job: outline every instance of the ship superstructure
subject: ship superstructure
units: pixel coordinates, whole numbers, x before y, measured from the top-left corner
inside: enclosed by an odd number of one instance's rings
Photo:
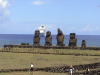
[[[40,32],[40,36],[46,36],[46,30],[44,25],[41,25],[37,30],[41,31]]]

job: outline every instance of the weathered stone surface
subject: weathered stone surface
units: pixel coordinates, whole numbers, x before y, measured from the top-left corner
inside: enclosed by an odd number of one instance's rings
[[[82,46],[82,48],[86,48],[86,41],[84,40],[82,40],[81,48]]]
[[[33,46],[39,46],[40,44],[39,45],[40,41],[40,37],[39,34],[40,36],[40,31],[38,30],[36,30],[35,33],[33,40],[33,44],[34,42]]]
[[[64,43],[64,35],[62,31],[58,28],[58,33],[56,37],[57,41],[57,46],[64,46],[63,41]]]
[[[74,47],[77,46],[77,39],[75,38],[76,34],[74,33],[70,33],[69,45],[70,47]]]
[[[29,43],[21,43],[21,45],[29,45]]]
[[[73,66],[75,70],[76,71],[77,70],[81,71],[86,69],[88,67],[90,69],[96,69],[94,70],[90,70],[90,74],[88,75],[100,75],[100,69],[97,67],[100,66],[100,62],[97,63],[86,64],[80,65],[73,65]],[[57,66],[53,67],[49,67],[39,68],[34,68],[34,71],[43,71],[47,72],[60,73],[68,73],[70,68],[70,66],[65,66],[67,65],[63,66],[59,66],[55,67]],[[22,69],[18,68],[20,69],[2,69],[1,68],[0,73],[4,72],[2,73],[7,72],[20,72],[25,71],[29,72],[30,68],[20,68]],[[85,72],[73,72],[75,73],[72,75],[86,75]]]
[[[49,31],[46,32],[45,42],[45,46],[51,46],[52,44],[52,39],[51,32]]]

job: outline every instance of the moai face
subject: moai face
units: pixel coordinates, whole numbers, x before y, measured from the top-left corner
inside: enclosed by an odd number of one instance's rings
[[[46,37],[47,37],[51,36],[51,32],[49,31],[46,32]]]
[[[75,37],[75,33],[70,33],[70,39],[74,39]]]
[[[75,37],[75,33],[70,33],[69,45],[71,47],[76,46],[77,42],[77,39]]]
[[[64,35],[62,31],[58,28],[58,33],[56,37],[57,41],[57,45],[60,46],[64,46],[63,41],[64,43]]]
[[[86,47],[86,41],[84,40],[82,40],[82,45],[80,46],[85,47]]]
[[[82,43],[85,43],[87,41],[83,40],[82,39]]]
[[[40,31],[38,30],[35,31],[35,36],[38,37],[40,33]]]
[[[62,32],[58,27],[58,35],[61,35],[62,33]]]
[[[45,42],[45,46],[51,46],[52,44],[51,45],[52,39],[51,32],[49,31],[46,32]]]
[[[36,29],[35,34],[33,41],[34,45],[33,43],[34,46],[39,46],[40,44],[39,45],[40,40],[40,36],[38,35],[40,35],[40,31],[38,29],[37,31]]]

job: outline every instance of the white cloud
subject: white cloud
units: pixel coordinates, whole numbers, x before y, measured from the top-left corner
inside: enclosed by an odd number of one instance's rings
[[[32,4],[35,5],[43,5],[45,3],[41,1],[33,1]]]
[[[73,32],[79,35],[94,35],[99,34],[99,30],[100,26],[95,24],[87,24],[85,25],[74,26],[70,26],[66,31],[65,29],[65,33],[68,32],[68,33]]]
[[[98,34],[100,26],[99,28],[99,25],[93,24],[86,24],[88,25],[83,25],[77,28],[76,27],[76,32],[79,34],[81,34],[88,35],[86,34],[90,35],[94,35]]]
[[[9,20],[9,15],[10,13],[7,8],[9,7],[9,5],[8,0],[0,0],[0,25],[2,22],[2,24],[7,22],[8,18]]]
[[[9,4],[7,0],[0,0],[0,7],[3,8],[7,8],[5,7],[9,6]]]
[[[85,26],[82,30],[82,31],[89,32],[98,31],[98,28],[100,28],[96,25],[89,24]]]
[[[92,25],[87,25],[81,30],[84,31],[88,31],[90,32],[94,29],[90,26]]]

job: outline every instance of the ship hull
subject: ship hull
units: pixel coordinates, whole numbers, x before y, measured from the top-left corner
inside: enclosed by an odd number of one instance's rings
[[[40,37],[45,37],[45,33],[40,33]]]

